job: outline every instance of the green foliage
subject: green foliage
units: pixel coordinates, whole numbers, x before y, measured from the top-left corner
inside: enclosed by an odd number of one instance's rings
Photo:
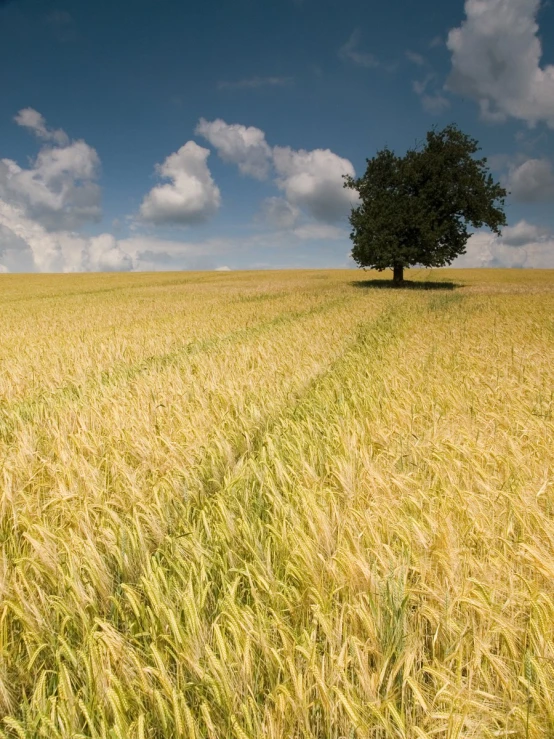
[[[381,270],[391,268],[395,269],[395,279],[402,279],[402,268],[417,264],[430,267],[444,267],[464,252],[469,235],[468,226],[480,228],[486,225],[498,234],[506,222],[503,206],[506,190],[494,181],[486,165],[487,160],[472,157],[480,149],[476,141],[451,124],[441,131],[432,130],[427,133],[425,146],[408,151],[402,158],[387,148],[379,151],[375,157],[367,160],[366,173],[360,178],[345,177],[345,187],[357,190],[361,204],[353,209],[349,218],[352,228],[351,237],[353,244],[352,256],[359,266]]]

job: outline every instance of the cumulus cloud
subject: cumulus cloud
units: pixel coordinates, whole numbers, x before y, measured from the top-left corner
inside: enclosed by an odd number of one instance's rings
[[[96,151],[83,141],[70,141],[64,131],[48,129],[41,114],[29,107],[20,111],[15,118],[17,123],[31,131],[39,138],[55,144],[45,144],[28,168],[21,167],[15,161],[5,158],[0,160],[0,197],[4,202],[22,209],[25,216],[34,220],[48,230],[73,229],[87,222],[99,220],[100,214],[100,189],[96,183],[100,163]]]
[[[230,244],[237,244],[230,239],[216,238],[209,238],[199,242],[185,241],[178,239],[165,239],[148,235],[137,235],[118,241],[121,248],[135,260],[140,260],[143,254],[147,252],[152,255],[161,255],[166,254],[176,257],[182,257],[193,258],[204,253],[217,254],[224,253],[228,248]]]
[[[362,51],[358,48],[360,43],[361,34],[359,29],[355,29],[345,43],[339,49],[338,55],[342,60],[350,62],[360,67],[371,68],[379,67],[381,62],[372,54],[368,52]]]
[[[150,271],[191,269],[192,270],[213,270],[228,261],[229,257],[236,257],[245,247],[246,239],[213,237],[199,241],[187,241],[175,239],[165,239],[150,235],[136,235],[119,241],[118,245],[132,260],[135,270]]]
[[[247,127],[240,124],[228,124],[219,118],[211,122],[201,118],[195,130],[196,134],[202,136],[217,150],[218,154],[223,161],[237,165],[240,172],[260,180],[266,179],[269,173],[271,157],[271,149],[266,141],[264,132],[257,128],[252,126]]]
[[[525,265],[527,255],[525,249],[515,249],[504,244],[491,233],[479,232],[472,235],[469,239],[466,248],[466,253],[455,260],[451,266],[458,268],[506,267],[510,268],[514,267],[519,268]]]
[[[206,138],[216,149],[219,155],[224,161],[236,164],[241,172],[261,180],[268,177],[272,164],[275,171],[277,187],[284,192],[285,198],[267,198],[262,205],[262,214],[274,228],[292,228],[298,219],[301,207],[317,220],[331,223],[347,215],[354,200],[352,191],[343,189],[343,174],[354,175],[354,169],[350,161],[340,157],[328,149],[304,150],[295,150],[289,147],[269,146],[262,130],[238,124],[228,124],[220,119],[211,122],[201,118],[195,132]]]
[[[34,272],[36,268],[31,250],[26,242],[9,228],[2,223],[0,209],[0,272]],[[2,204],[0,204],[1,210]]]
[[[204,222],[218,210],[221,200],[219,188],[215,185],[207,164],[210,151],[190,140],[176,152],[167,157],[161,165],[157,165],[156,170],[160,177],[171,180],[171,182],[154,187],[145,197],[140,208],[140,214],[144,220],[159,224],[168,224],[189,225]]]
[[[238,236],[210,238],[199,241],[168,240],[149,235],[134,236],[120,241],[118,246],[133,259],[134,270],[177,270],[186,269],[223,271],[223,267],[253,269],[272,267],[293,267],[306,266],[325,267],[333,266],[342,267],[349,251],[348,232],[326,224],[307,223],[289,230],[266,230]],[[322,242],[308,255],[305,250],[310,242]]]
[[[328,149],[304,150],[294,150],[289,147],[273,147],[273,160],[277,175],[276,185],[284,191],[286,199],[292,206],[305,208],[317,221],[332,222],[343,218],[357,201],[352,190],[344,189],[343,184],[343,174],[354,176],[355,172],[350,161],[340,157]]]
[[[453,266],[461,268],[468,267],[547,268],[554,268],[554,234],[546,230],[522,220],[511,227],[505,228],[500,237],[492,233],[481,231],[474,233],[468,241],[466,253],[454,261]]]
[[[554,201],[554,169],[552,163],[545,159],[529,159],[516,165],[511,164],[506,181],[506,186],[514,199],[522,203]]]
[[[502,232],[502,236],[498,239],[505,245],[516,247],[524,246],[531,243],[542,242],[549,239],[549,231],[534,224],[529,223],[523,219],[511,227],[505,227]]]
[[[118,242],[112,234],[103,234],[89,239],[86,250],[88,259],[88,269],[91,271],[130,271],[133,267],[133,258],[123,250]]]
[[[300,215],[300,210],[283,198],[279,197],[269,197],[262,202],[261,209],[262,219],[273,228],[286,230],[294,227],[299,219]]]
[[[539,0],[466,0],[465,5],[466,18],[460,27],[452,29],[448,35],[447,46],[452,55],[452,69],[447,83],[450,90],[474,99],[479,103],[482,117],[494,121],[504,121],[509,116],[525,121],[532,125],[542,120],[554,129],[554,65],[540,66],[542,51],[536,19],[540,4]]]
[[[63,130],[59,129],[54,130],[47,127],[45,119],[39,112],[32,108],[28,107],[20,110],[13,119],[18,125],[28,129],[35,134],[38,138],[49,141],[53,141],[61,146],[65,146],[69,143],[69,139],[67,135]]]
[[[133,259],[129,254],[125,253],[114,237],[108,234],[92,237],[85,237],[69,231],[52,232],[47,230],[38,222],[26,216],[23,209],[0,200],[0,251],[2,263],[9,266],[10,271],[66,272],[85,271],[111,271],[129,270],[133,268]]]
[[[35,270],[46,272],[53,271],[62,271],[62,253],[61,244],[56,235],[49,232],[40,224],[27,217],[22,209],[0,200],[0,225],[2,229],[0,249],[7,245],[15,259],[19,255],[23,261],[31,260]]]
[[[88,221],[98,220],[100,213],[100,190],[95,181],[99,167],[99,159],[95,150],[83,141],[71,141],[64,131],[50,129],[41,114],[31,108],[24,108],[15,117],[16,123],[32,132],[45,143],[27,169],[8,159],[0,159],[0,255],[2,264],[6,270],[17,272],[39,271],[54,272],[129,270],[133,268],[133,258],[123,251],[114,237],[108,234],[91,237],[82,236],[72,230]]]

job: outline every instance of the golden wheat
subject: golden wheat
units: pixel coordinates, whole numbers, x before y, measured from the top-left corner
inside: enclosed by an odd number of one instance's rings
[[[434,279],[433,289],[381,289],[374,274],[338,271],[23,276],[1,275],[2,342],[0,346],[0,542],[0,736],[114,739],[304,737],[441,738],[554,736],[554,273],[546,271],[442,270],[415,274],[416,281]]]

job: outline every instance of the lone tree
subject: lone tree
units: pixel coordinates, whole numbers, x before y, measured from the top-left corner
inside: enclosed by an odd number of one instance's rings
[[[506,190],[494,181],[486,166],[487,158],[477,159],[472,157],[480,149],[476,140],[465,134],[453,123],[439,131],[433,129],[427,133],[425,145],[409,150],[403,158],[386,148],[367,161],[366,173],[358,180],[346,175],[344,186],[359,192],[360,204],[352,209],[349,220],[352,227],[351,238],[353,242],[352,256],[359,266],[379,270],[392,269],[394,283],[402,283],[405,267],[416,264],[428,267],[440,267],[449,264],[458,256],[464,253],[469,234],[468,225],[478,229],[485,225],[500,236],[500,226],[507,225],[503,209]]]

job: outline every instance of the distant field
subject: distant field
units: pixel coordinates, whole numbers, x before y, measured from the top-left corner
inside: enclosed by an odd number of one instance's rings
[[[507,737],[543,739],[554,735],[554,271],[470,270],[411,271],[409,279],[433,279],[433,289],[380,289],[376,273],[328,271],[0,276],[0,737],[279,739],[301,737],[342,739]]]

